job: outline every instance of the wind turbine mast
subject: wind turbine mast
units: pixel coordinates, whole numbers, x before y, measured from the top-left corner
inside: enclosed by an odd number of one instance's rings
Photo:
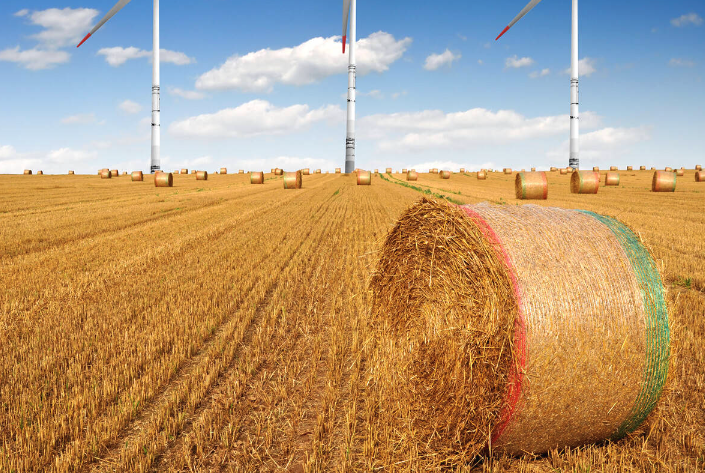
[[[153,173],[160,169],[160,49],[159,26],[159,0],[154,0],[153,7],[153,73],[152,96],[151,144],[151,157],[150,172]]]
[[[349,54],[348,77],[347,112],[346,143],[345,173],[350,173],[354,171],[355,167],[355,114],[356,92],[356,67],[355,54],[356,32],[356,0],[344,0],[343,11],[343,28],[342,47],[343,53],[345,53],[346,37],[348,22],[348,13],[350,16],[350,41]]]

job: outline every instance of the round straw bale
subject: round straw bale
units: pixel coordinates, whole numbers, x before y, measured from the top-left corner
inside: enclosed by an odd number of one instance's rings
[[[42,175],[44,174],[42,170],[39,170],[37,173],[37,175]]]
[[[108,170],[103,170],[101,173],[101,179],[109,179],[113,177],[112,174],[112,172]]]
[[[376,175],[378,173],[378,169],[375,169],[374,172]]]
[[[310,169],[308,168],[306,168],[302,170],[302,174],[305,175],[310,175]]]
[[[196,179],[197,181],[204,180],[208,180],[208,172],[206,171],[197,171],[196,175]]]
[[[142,181],[144,180],[142,171],[133,171],[131,174],[131,180],[134,182]]]
[[[392,168],[386,168],[386,171],[384,172],[388,173],[392,173]]]
[[[705,171],[696,171],[695,174],[695,182],[705,182]]]
[[[605,186],[618,186],[620,182],[620,176],[618,172],[611,172],[611,171],[606,173],[605,178]]]
[[[436,174],[438,173],[438,169],[437,168],[433,168],[432,171],[432,173]]]
[[[156,172],[154,180],[155,187],[173,187],[173,174],[165,172]]]
[[[640,170],[642,171],[646,170],[646,166],[642,166],[644,165],[640,166]]]
[[[599,167],[595,167],[597,166],[593,167],[593,172],[599,172]]]
[[[684,176],[684,169],[677,169],[675,172],[677,176]]]
[[[558,168],[556,167],[550,167],[550,171],[553,172],[559,171],[558,170]]]
[[[655,167],[651,167],[650,170],[654,171],[657,169]]]
[[[618,171],[618,167],[616,166],[610,166],[610,171]]]
[[[199,171],[196,170],[191,170],[191,174],[195,174]]]
[[[655,171],[652,180],[652,192],[674,192],[676,187],[676,174],[672,172],[664,171]]]
[[[417,181],[418,179],[418,174],[415,170],[411,170],[407,172],[407,181]]]
[[[567,174],[567,169],[561,168],[559,171],[560,174],[563,175]]]
[[[532,167],[531,170],[531,172],[536,172],[536,168],[534,167]]]
[[[111,170],[110,173],[111,173],[111,177],[119,177],[119,171],[117,170]]]
[[[512,169],[510,168],[503,168],[503,173],[506,174],[512,174]]]
[[[73,175],[75,174],[73,170],[69,170],[68,173],[68,175]]]
[[[696,171],[702,171],[702,166],[700,165],[696,165],[695,168]]]
[[[27,169],[25,170],[24,171],[24,175],[32,175],[32,170]]]
[[[600,181],[600,174],[597,172],[581,171],[577,171],[572,174],[570,185],[571,193],[584,194],[597,194],[599,189]]]
[[[459,171],[461,173],[465,173],[465,168],[460,168]]]
[[[284,173],[284,179],[283,177],[284,185],[284,189],[300,189],[302,186],[302,171],[298,171],[294,172],[288,172]]]
[[[276,169],[275,171],[275,175],[282,176],[284,173],[283,169]]]
[[[545,172],[541,171],[542,172],[533,172],[527,173],[523,172],[516,175],[515,182],[515,190],[516,198],[521,200],[530,199],[547,199],[548,189],[547,177]]]
[[[335,173],[339,173],[337,174],[341,173],[341,168],[335,168]]]
[[[667,172],[673,172],[673,169],[670,167],[666,167],[664,170]]]
[[[669,324],[663,284],[653,257],[633,232],[617,220],[590,212],[530,205],[514,206],[473,205],[457,206],[424,198],[405,211],[387,237],[371,280],[373,332],[379,363],[369,367],[380,395],[381,419],[398,451],[468,458],[485,449],[513,454],[538,453],[623,437],[637,428],[657,404],[666,380],[670,353]]]
[[[486,180],[487,178],[487,172],[485,171],[481,171],[477,172],[477,179],[480,180]]]
[[[262,172],[251,172],[250,175],[251,184],[263,184],[264,182],[264,173]]]
[[[627,166],[626,170],[628,171],[632,171],[633,169],[633,167],[631,166]]]
[[[227,174],[227,168],[223,168],[225,167],[221,168],[220,169],[219,175],[220,174]]]
[[[187,168],[183,168],[182,170],[181,168],[180,174],[188,174],[188,170]]]
[[[359,170],[357,174],[357,185],[371,185],[371,179],[372,173],[369,171],[363,170]]]
[[[403,172],[404,174],[408,172],[409,171],[405,168],[403,168],[402,170],[402,174]]]
[[[316,169],[315,172],[315,174],[321,174],[321,169]]]
[[[451,172],[447,170],[441,170],[439,174],[441,179],[450,179],[451,175]]]

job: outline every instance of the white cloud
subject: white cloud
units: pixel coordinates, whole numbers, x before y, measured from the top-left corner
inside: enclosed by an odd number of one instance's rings
[[[138,113],[142,110],[142,106],[135,102],[128,99],[119,104],[119,108],[126,113],[130,114],[134,114]]]
[[[615,159],[615,155],[622,154],[628,154],[628,146],[651,139],[651,128],[644,126],[641,127],[623,128],[606,127],[592,132],[586,133],[580,135],[580,158],[594,161],[608,160],[612,163]],[[569,154],[569,141],[565,139],[560,148],[548,152],[547,156],[558,162],[564,162]]]
[[[177,136],[192,138],[214,138],[247,137],[262,135],[275,135],[289,133],[307,128],[313,123],[320,122],[342,121],[346,115],[340,107],[330,105],[316,109],[310,110],[308,105],[298,104],[283,108],[277,107],[265,100],[254,100],[233,108],[224,109],[212,114],[204,114],[173,123],[169,128],[169,132]]]
[[[66,117],[61,119],[61,124],[91,124],[97,121],[94,113],[90,113],[86,114],[79,114]]]
[[[0,146],[0,161],[2,161],[12,159],[16,157],[17,153],[14,147],[9,145],[2,145],[4,146]]]
[[[513,55],[515,56],[510,57],[505,60],[505,68],[516,68],[527,67],[533,65],[535,61],[529,57],[523,57],[519,59],[517,55]]]
[[[79,8],[75,9],[69,8],[59,9],[55,8],[51,8],[46,10],[32,12],[29,17],[32,24],[44,27],[44,30],[35,35],[31,36],[48,48],[54,49],[77,44],[91,27],[94,19],[98,14],[98,10],[85,8]]]
[[[597,71],[596,67],[596,60],[589,57],[585,57],[579,60],[578,65],[579,75],[582,77],[588,77]],[[571,74],[571,68],[569,67],[562,72],[565,74]]]
[[[205,98],[205,94],[201,92],[196,91],[184,90],[179,88],[173,87],[169,87],[167,90],[169,94],[177,96],[185,99],[192,100],[199,100]]]
[[[534,71],[529,74],[529,77],[533,79],[535,78],[544,77],[550,74],[550,70],[549,68],[545,68],[540,71]]]
[[[477,63],[479,64],[477,65],[483,65],[484,63],[482,59],[478,59]]]
[[[405,90],[404,90],[400,92],[396,92],[392,94],[392,99],[396,99],[402,96],[406,96],[408,92]]]
[[[0,61],[14,62],[21,65],[27,69],[34,70],[50,69],[59,64],[67,63],[71,57],[66,51],[50,50],[43,50],[35,48],[28,50],[21,51],[18,45],[16,48],[10,48],[0,51]]]
[[[23,17],[27,15],[29,12],[29,10],[27,9],[23,9],[18,11],[12,16],[21,17]]]
[[[657,33],[659,31],[657,27],[653,27],[651,30],[651,33]]]
[[[491,43],[489,42],[485,42],[487,43],[484,43],[483,47],[486,49],[490,49],[491,47]]]
[[[439,54],[431,54],[426,58],[425,63],[423,67],[427,70],[432,71],[436,70],[445,65],[451,66],[453,61],[459,60],[462,56],[459,54],[455,55],[447,48],[443,53]]]
[[[53,150],[47,154],[47,158],[54,163],[70,163],[89,159],[93,159],[97,157],[97,152],[91,151],[76,150],[69,148],[62,148],[57,150]]]
[[[677,18],[671,19],[670,23],[675,27],[684,27],[690,25],[699,26],[703,24],[703,18],[696,13],[692,12],[692,13],[685,14]]]
[[[480,107],[461,112],[445,113],[439,110],[427,110],[420,112],[371,115],[358,120],[359,136],[379,140],[379,149],[384,150],[401,150],[414,151],[443,148],[450,149],[462,149],[475,144],[494,144],[533,139],[563,133],[569,131],[569,115],[562,115],[528,118],[512,110],[502,110],[495,112]],[[588,129],[597,127],[601,121],[600,117],[589,111],[581,115],[581,128]]]
[[[467,41],[468,37],[459,33],[456,33],[456,36],[463,41]]]
[[[228,58],[224,64],[201,75],[196,82],[196,88],[202,90],[216,90],[237,89],[247,92],[271,92],[276,83],[299,86],[314,83],[330,75],[347,73],[348,56],[341,54],[342,45],[340,35],[327,38],[316,37],[294,47],[278,49],[264,49],[241,56],[235,55]],[[411,43],[411,38],[396,40],[391,34],[379,31],[357,41],[357,74],[363,76],[371,72],[383,72],[402,56]]]
[[[22,173],[24,169],[39,169],[34,166],[38,166],[41,164],[41,160],[37,159],[29,153],[19,153],[12,145],[0,145],[0,174]]]
[[[102,48],[96,54],[105,56],[106,63],[114,67],[122,66],[128,60],[143,58],[150,58],[151,63],[152,51],[144,50],[131,46],[126,48],[120,47]],[[189,57],[184,53],[164,49],[160,49],[160,63],[172,63],[176,65],[186,65],[195,62],[195,59]]]
[[[669,65],[673,67],[692,67],[696,64],[695,63],[694,61],[680,58],[673,58],[669,61]]]

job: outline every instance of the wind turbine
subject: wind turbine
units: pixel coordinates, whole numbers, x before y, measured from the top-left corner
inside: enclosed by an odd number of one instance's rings
[[[153,68],[152,101],[151,147],[151,160],[150,171],[153,173],[160,168],[160,66],[159,25],[159,0],[153,0]],[[77,46],[78,48],[102,26],[119,11],[132,0],[119,0],[113,7],[94,27]]]
[[[355,84],[356,78],[355,45],[356,39],[356,0],[343,0],[343,17],[342,50],[344,55],[347,35],[348,19],[350,15],[350,30],[351,32],[349,54],[348,78],[347,113],[346,146],[345,173],[351,173],[355,168],[355,116],[356,86]]]
[[[579,165],[579,131],[578,78],[579,74],[578,63],[578,0],[572,0],[572,23],[571,46],[571,74],[570,97],[571,101],[570,110],[570,147],[569,166],[574,169],[578,169]],[[531,0],[499,35],[496,39],[497,40],[524,16],[538,4],[542,0]]]

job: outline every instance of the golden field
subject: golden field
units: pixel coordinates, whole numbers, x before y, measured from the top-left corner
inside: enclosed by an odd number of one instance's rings
[[[284,191],[282,177],[266,173],[264,185],[250,185],[249,174],[209,175],[208,181],[197,181],[193,175],[174,175],[174,188],[154,188],[153,175],[134,183],[126,176],[102,181],[98,176],[0,176],[0,471],[438,471],[705,471],[705,183],[695,183],[692,170],[679,177],[676,193],[650,193],[652,171],[622,171],[619,187],[601,187],[597,195],[570,195],[568,175],[550,172],[547,201],[516,201],[513,175],[490,173],[486,181],[477,181],[474,173],[452,174],[450,181],[422,172],[409,189],[403,174],[373,175],[371,186],[357,186],[355,176],[317,174],[303,177],[303,189]],[[640,234],[655,256],[668,291],[672,354],[667,387],[658,406],[644,425],[624,440],[520,458],[488,457],[466,465],[450,464],[443,458],[406,452],[402,462],[381,415],[386,401],[375,386],[376,342],[372,334],[368,285],[383,240],[401,213],[422,195],[419,191],[444,196],[457,203],[533,204],[585,209],[616,217]]]

